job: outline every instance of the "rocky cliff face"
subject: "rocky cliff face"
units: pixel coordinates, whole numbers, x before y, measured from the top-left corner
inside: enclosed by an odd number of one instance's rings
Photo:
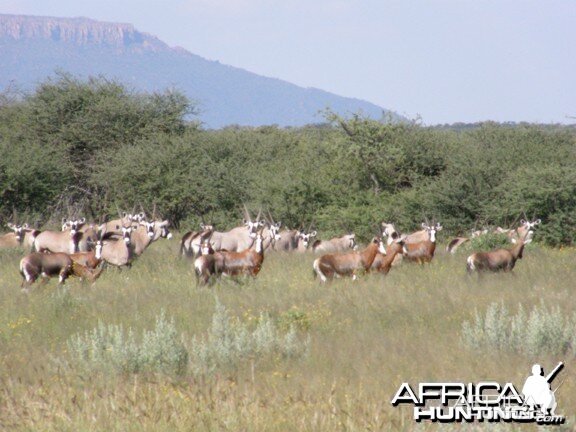
[[[70,43],[78,46],[91,45],[102,45],[115,48],[122,51],[155,51],[171,50],[168,46],[153,36],[138,31],[130,24],[105,23],[85,18],[61,18],[8,15],[0,14],[0,38],[15,40],[27,40],[42,39]]]

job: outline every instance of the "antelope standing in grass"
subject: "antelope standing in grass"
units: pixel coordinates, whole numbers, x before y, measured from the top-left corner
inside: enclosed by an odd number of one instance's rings
[[[169,221],[165,220],[163,221],[150,221],[152,222],[143,221],[139,224],[132,234],[132,242],[135,256],[140,256],[151,243],[161,238],[171,239],[172,235],[168,229]]]
[[[262,231],[257,232],[254,240],[254,244],[252,248],[241,252],[223,252],[223,260],[221,268],[219,270],[223,275],[230,276],[235,276],[245,274],[254,277],[260,272],[264,258],[264,239]]]
[[[401,255],[403,253],[404,241],[404,237],[397,237],[388,244],[385,249],[384,253],[378,252],[370,268],[370,271],[375,272],[381,273],[385,275],[389,273],[390,270],[397,255]]]
[[[525,245],[531,243],[533,231],[528,231],[518,240],[513,239],[514,247],[507,249],[499,249],[488,252],[480,252],[474,253],[467,258],[467,271],[470,275],[473,271],[482,272],[500,272],[498,271],[508,272],[512,271],[515,266],[517,260],[522,258]]]
[[[266,225],[262,232],[264,240],[263,246],[264,250],[274,249],[276,244],[281,238],[280,230],[281,226],[281,222],[275,222],[271,219]]]
[[[180,255],[184,257],[194,258],[198,257],[201,253],[201,247],[204,241],[211,236],[214,231],[213,225],[206,225],[202,223],[200,226],[200,231],[190,231],[184,234],[181,241],[180,251]]]
[[[63,253],[48,253],[32,252],[21,259],[19,269],[23,279],[21,286],[23,291],[28,292],[30,286],[40,277],[46,280],[51,277],[59,277],[59,284],[63,284],[68,277],[72,275],[87,279],[94,282],[101,272],[92,272],[84,266],[73,261],[69,254]]]
[[[291,230],[284,230],[279,233],[280,237],[272,248],[276,251],[280,251],[289,252],[293,251],[298,252],[306,252],[313,240],[317,236],[317,231]]]
[[[263,220],[260,220],[260,212],[254,221],[252,221],[247,211],[247,219],[244,220],[244,225],[234,228],[229,231],[225,232],[214,231],[211,237],[210,241],[214,250],[216,251],[225,250],[231,252],[240,252],[251,248],[254,243],[258,230],[264,227],[265,223]]]
[[[357,272],[361,270],[368,272],[378,252],[385,254],[385,246],[381,238],[375,238],[364,250],[341,254],[326,254],[316,259],[313,263],[314,275],[320,277],[321,282],[325,282],[335,277],[352,276],[354,281],[357,277]]]
[[[70,229],[65,231],[42,231],[34,238],[34,249],[38,252],[67,253],[74,253],[78,251],[78,243],[82,235],[77,230],[79,225],[73,222]]]
[[[127,226],[133,223],[138,224],[146,220],[146,216],[144,212],[141,212],[136,214],[123,212],[122,217],[117,219],[111,220],[105,223],[103,227],[102,227],[106,233],[110,233],[115,234],[120,236],[122,234],[121,229],[123,226]]]
[[[17,247],[21,246],[28,249],[31,249],[33,245],[35,237],[40,233],[40,231],[31,229],[29,228],[27,223],[22,225],[8,223],[7,226],[13,231],[0,236],[0,248],[10,248]]]
[[[101,254],[101,258],[107,263],[119,267],[125,266],[130,267],[134,256],[134,248],[131,242],[131,236],[134,228],[130,225],[121,227],[122,236],[120,239],[107,236],[104,224],[101,228],[102,249]]]
[[[197,283],[203,284],[207,284],[210,279],[210,277],[218,275],[223,267],[224,261],[224,256],[225,252],[215,252],[209,240],[205,239],[202,244],[200,250],[201,255],[195,259],[194,266],[197,279]]]
[[[341,252],[352,249],[356,248],[355,234],[351,233],[338,238],[334,238],[330,240],[317,240],[312,246],[314,253],[332,253]]]
[[[428,237],[426,240],[414,243],[407,243],[405,238],[403,250],[403,259],[409,262],[416,262],[420,264],[430,263],[434,256],[436,245],[436,233],[442,229],[440,223],[429,225],[422,223],[422,226],[426,232]]]

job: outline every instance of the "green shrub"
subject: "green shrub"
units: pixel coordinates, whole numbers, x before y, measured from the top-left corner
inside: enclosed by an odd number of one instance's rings
[[[570,351],[576,355],[576,313],[569,317],[565,317],[557,306],[548,309],[543,303],[534,307],[530,313],[526,313],[524,309],[520,304],[516,315],[511,315],[503,303],[492,303],[487,309],[484,317],[476,311],[473,322],[465,321],[462,326],[462,341],[469,349],[494,349],[504,351],[518,351],[530,355],[541,355],[545,353],[553,355],[565,354]]]

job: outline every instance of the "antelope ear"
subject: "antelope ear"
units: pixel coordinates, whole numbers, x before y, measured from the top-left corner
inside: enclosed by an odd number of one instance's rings
[[[260,227],[264,227],[266,223],[265,221],[261,220],[260,222],[259,220],[259,225]]]
[[[514,238],[511,238],[511,242],[514,244],[518,243],[516,242],[518,241]]]
[[[311,238],[312,237],[316,237],[317,236],[317,232],[315,229],[314,231],[310,233]]]
[[[423,223],[421,224],[422,228],[426,229],[427,227],[426,223]]]
[[[200,229],[203,230],[205,230],[205,226],[202,222],[200,225]]]
[[[520,222],[521,225],[525,225],[526,223],[527,222],[523,219],[521,219]]]
[[[436,227],[436,231],[440,231],[444,228],[439,224],[441,223],[437,223]]]
[[[169,225],[169,221],[167,220],[162,221],[159,225],[161,227],[165,227]]]
[[[248,221],[245,219],[243,219],[243,221],[244,225],[248,226]]]
[[[22,225],[22,228],[26,229],[30,228],[29,227],[28,223],[26,223]]]
[[[541,219],[537,219],[534,223],[536,225],[542,224],[541,223]]]
[[[84,224],[86,222],[86,218],[85,217],[81,218],[78,222],[81,224]]]
[[[279,229],[282,225],[282,222],[278,222],[277,224]]]
[[[129,216],[128,213],[124,212],[122,214],[122,218],[127,218]]]

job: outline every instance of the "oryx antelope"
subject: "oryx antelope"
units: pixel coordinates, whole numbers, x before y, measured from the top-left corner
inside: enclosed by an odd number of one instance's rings
[[[509,240],[513,243],[517,243],[521,239],[526,240],[529,232],[533,234],[534,230],[537,225],[541,224],[541,219],[536,219],[531,222],[523,219],[520,222],[520,226],[515,229],[511,230],[507,233]]]
[[[211,236],[214,230],[213,225],[206,225],[202,223],[200,226],[200,231],[190,231],[184,234],[181,241],[180,251],[180,255],[184,257],[198,257],[200,254],[200,250],[202,245],[204,241]]]
[[[133,245],[134,253],[136,256],[140,256],[151,243],[161,238],[171,239],[172,235],[168,229],[169,221],[165,220],[163,221],[153,221],[149,222],[145,221],[140,222],[137,228],[133,231],[131,241]]]
[[[110,264],[118,267],[127,266],[129,267],[134,257],[134,248],[131,242],[131,237],[134,229],[132,225],[121,227],[122,236],[120,239],[107,235],[104,224],[101,228],[101,237],[102,247],[101,256],[104,261]]]
[[[264,251],[269,249],[273,250],[277,242],[281,240],[280,227],[281,229],[281,222],[274,222],[271,218],[270,221],[266,223],[265,227],[262,232],[264,240],[263,245]]]
[[[361,270],[368,272],[378,252],[385,254],[385,246],[381,238],[375,238],[364,250],[341,254],[326,254],[316,259],[313,263],[314,275],[320,277],[321,282],[325,282],[335,277],[350,276],[355,280],[357,277],[357,272]]]
[[[276,251],[281,251],[288,252],[292,251],[301,252],[306,252],[313,240],[317,235],[316,231],[293,230],[284,230],[279,233],[280,237],[276,242],[273,248]]]
[[[422,223],[422,226],[428,238],[426,240],[414,243],[408,243],[404,240],[403,255],[403,259],[409,262],[416,262],[420,264],[430,263],[434,256],[436,245],[436,233],[442,229],[440,223],[429,225]]]
[[[104,224],[103,229],[106,233],[114,233],[121,236],[121,226],[127,226],[133,223],[138,224],[146,220],[146,216],[144,212],[141,212],[136,214],[123,212],[121,218],[115,219],[109,221]]]
[[[48,230],[40,232],[34,239],[34,249],[38,252],[67,253],[74,253],[78,251],[78,244],[82,234],[77,231],[77,225],[72,225],[70,229],[65,231],[48,231]]]
[[[21,246],[28,249],[32,248],[35,237],[40,233],[40,231],[31,229],[29,228],[27,223],[21,225],[9,223],[6,225],[13,231],[0,236],[0,248],[8,248],[17,247]]]
[[[314,253],[332,253],[341,252],[352,249],[356,248],[355,234],[351,233],[338,238],[334,238],[330,240],[316,240],[312,246]]]
[[[214,250],[216,251],[225,250],[231,252],[240,252],[251,248],[255,241],[258,230],[264,227],[265,221],[260,219],[260,212],[253,222],[247,213],[248,219],[244,219],[244,225],[234,228],[229,231],[225,232],[214,231],[211,237],[210,241]]]
[[[525,245],[531,243],[533,231],[527,231],[521,239],[517,240],[513,240],[515,246],[508,249],[499,249],[488,252],[480,252],[474,253],[467,258],[467,272],[470,273],[474,271],[482,272],[487,271],[496,272],[500,271],[509,272],[514,268],[517,260],[522,258]]]

